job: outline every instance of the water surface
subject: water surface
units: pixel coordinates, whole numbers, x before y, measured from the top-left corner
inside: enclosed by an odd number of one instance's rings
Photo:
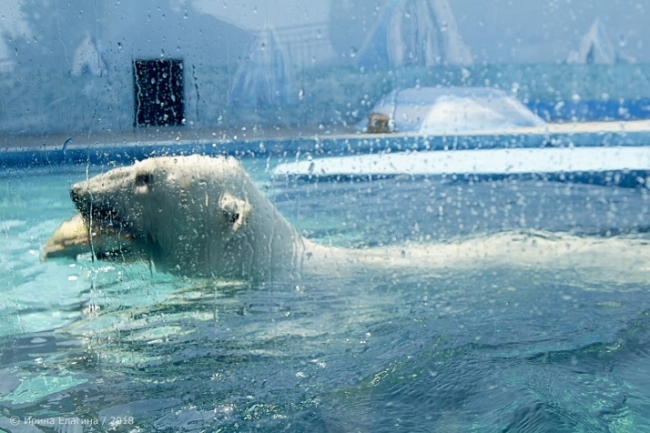
[[[476,266],[447,266],[408,272],[385,272],[309,277],[299,284],[269,283],[253,288],[244,283],[178,278],[154,272],[145,265],[62,260],[40,261],[40,247],[55,227],[74,212],[67,190],[69,185],[103,168],[68,167],[6,172],[0,184],[0,386],[0,429],[7,431],[269,431],[634,432],[650,430],[650,302],[647,239],[649,196],[647,190],[518,180],[473,183],[404,178],[366,182],[283,184],[269,182],[266,161],[246,163],[261,187],[283,213],[303,234],[324,243],[360,249],[456,242],[466,248],[494,245],[489,239],[524,236],[554,247],[590,245],[579,260],[540,262],[477,261]],[[92,426],[29,425],[29,418],[41,420],[95,420]]]

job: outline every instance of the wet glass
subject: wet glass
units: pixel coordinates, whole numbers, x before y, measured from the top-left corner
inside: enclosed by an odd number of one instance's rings
[[[648,7],[637,1],[529,2],[462,0],[258,0],[247,2],[194,0],[96,1],[7,0],[0,4],[0,409],[0,431],[476,431],[648,431],[650,310],[648,232],[650,153],[650,87]]]

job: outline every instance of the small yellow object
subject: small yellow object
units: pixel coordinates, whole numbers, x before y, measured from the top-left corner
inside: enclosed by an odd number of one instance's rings
[[[76,258],[79,254],[92,253],[99,255],[108,254],[120,251],[125,249],[129,246],[131,239],[130,234],[113,228],[99,225],[93,225],[90,230],[81,214],[77,214],[69,220],[63,222],[53,233],[44,246],[43,259],[62,257]]]

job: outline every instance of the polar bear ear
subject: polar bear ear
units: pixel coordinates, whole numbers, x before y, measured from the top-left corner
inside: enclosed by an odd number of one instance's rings
[[[234,196],[227,192],[222,195],[219,204],[221,209],[229,222],[231,222],[233,231],[237,231],[241,227],[246,225],[248,215],[251,209],[251,205],[246,201]]]

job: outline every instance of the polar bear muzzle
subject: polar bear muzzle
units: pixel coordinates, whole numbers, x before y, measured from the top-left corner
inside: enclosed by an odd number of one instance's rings
[[[95,200],[92,193],[84,186],[79,183],[72,186],[70,192],[71,198],[77,209],[82,216],[87,221],[92,220],[97,223],[101,224],[108,227],[114,227],[118,226],[122,227],[127,226],[126,222],[121,220],[118,214],[116,213],[112,204],[103,199]]]

